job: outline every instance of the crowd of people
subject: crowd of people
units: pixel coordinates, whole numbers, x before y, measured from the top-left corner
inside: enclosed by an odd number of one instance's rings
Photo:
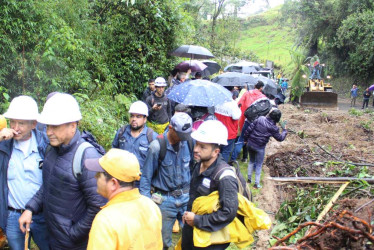
[[[86,137],[77,129],[82,118],[79,104],[71,94],[54,92],[49,95],[40,115],[36,101],[30,96],[15,97],[4,115],[9,121],[10,127],[0,130],[0,185],[3,190],[0,194],[0,228],[5,231],[10,249],[25,249],[25,233],[29,234],[40,249],[168,249],[172,244],[172,233],[178,223],[182,230],[181,249],[194,249],[199,247],[194,238],[194,230],[213,232],[226,228],[237,215],[239,186],[238,175],[230,166],[237,158],[244,145],[248,145],[249,156],[247,183],[252,183],[252,171],[256,172],[254,188],[260,188],[260,175],[266,146],[271,136],[282,142],[288,133],[284,126],[281,133],[277,125],[282,114],[274,105],[266,116],[261,116],[251,123],[245,119],[244,112],[259,99],[267,97],[261,92],[264,85],[260,80],[252,91],[234,89],[233,100],[214,107],[185,106],[167,99],[167,81],[163,78],[150,79],[141,100],[133,102],[129,110],[129,124],[117,129],[111,149],[103,156],[95,143],[88,143]],[[209,195],[218,190],[219,206],[215,212],[200,214],[193,209],[196,200]],[[184,84],[190,73],[175,72],[171,80],[174,85]],[[213,242],[208,249],[226,249],[231,242]]]

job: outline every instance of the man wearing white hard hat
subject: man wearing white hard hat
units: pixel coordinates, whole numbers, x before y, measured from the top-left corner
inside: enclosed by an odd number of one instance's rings
[[[165,88],[167,85],[165,79],[161,77],[157,77],[155,80],[156,91],[155,91],[146,99],[146,103],[148,107],[149,111],[149,118],[148,116],[147,126],[153,129],[156,133],[161,134],[163,133],[165,129],[168,125],[171,117],[171,105],[170,100],[168,100],[165,94]]]
[[[139,189],[135,187],[135,182],[139,181],[141,174],[139,164],[135,155],[127,151],[119,149],[110,149],[104,156],[99,159],[90,159],[86,160],[86,168],[92,171],[97,172],[96,176],[97,182],[97,192],[101,195],[109,200],[108,202],[96,216],[93,222],[89,237],[88,250],[121,249],[121,250],[132,249],[143,250],[162,249],[162,239],[161,232],[162,222],[160,209],[153,201],[139,193]]]
[[[152,129],[147,127],[146,123],[148,115],[148,107],[144,102],[140,101],[135,101],[130,107],[129,111],[130,115],[129,124],[122,127],[118,130],[112,143],[112,147],[121,149],[126,150],[134,154],[137,158],[139,162],[141,170],[142,170],[146,156],[147,156],[149,145],[158,136]]]
[[[79,146],[85,142],[77,126],[82,117],[78,103],[74,97],[68,94],[62,93],[57,93],[46,102],[38,119],[39,122],[47,125],[47,135],[50,141],[51,146],[47,151],[44,161],[43,168],[43,184],[41,188],[31,200],[26,205],[26,210],[19,220],[21,230],[25,231],[25,227],[29,227],[34,214],[43,211],[50,237],[50,245],[52,249],[87,249],[88,237],[92,222],[100,207],[106,203],[106,200],[96,192],[97,187],[95,177],[95,173],[84,168],[84,160],[92,158],[98,158],[101,156],[94,147],[89,147],[84,150],[81,161],[79,166],[81,171],[79,175],[75,175],[75,167],[73,171],[73,162]]]
[[[0,132],[0,191],[0,227],[5,231],[10,248],[16,250],[23,250],[25,247],[25,235],[19,228],[18,220],[25,209],[27,203],[32,198],[42,185],[42,168],[45,151],[48,144],[48,140],[45,134],[35,129],[36,125],[36,120],[39,114],[37,104],[34,99],[28,96],[20,96],[13,99],[7,111],[3,116],[10,120],[10,128],[3,128]],[[30,227],[30,234],[40,249],[49,249],[47,227],[42,213],[38,213],[34,215],[33,222]]]
[[[193,238],[193,229],[194,227],[211,232],[218,231],[233,221],[237,213],[238,205],[238,184],[236,176],[233,169],[225,162],[220,153],[220,145],[227,145],[228,132],[226,127],[220,121],[214,120],[208,120],[201,124],[198,129],[191,134],[191,137],[196,140],[196,144],[194,148],[194,159],[198,162],[191,175],[190,192],[190,198],[187,207],[187,212],[184,213],[183,218],[185,224],[182,230],[182,249],[195,249]],[[219,194],[219,201],[220,205],[217,211],[209,214],[198,215],[191,212],[193,202],[199,197],[208,195],[217,190]],[[226,249],[230,243],[210,245],[210,249]]]

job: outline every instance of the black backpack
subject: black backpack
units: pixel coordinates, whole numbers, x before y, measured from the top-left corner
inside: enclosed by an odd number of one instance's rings
[[[167,144],[163,134],[159,134],[161,135],[158,135],[156,139],[157,139],[160,145],[160,149],[158,161],[158,166],[160,166],[165,157],[167,149]],[[195,162],[193,156],[193,150],[194,146],[192,138],[190,137],[187,141],[190,154],[190,169],[192,172],[192,167],[194,166]]]
[[[250,106],[245,110],[244,115],[247,119],[249,122],[253,122],[255,120],[260,116],[266,116],[269,112],[271,110],[272,106],[269,99],[267,98],[261,98],[257,100]]]

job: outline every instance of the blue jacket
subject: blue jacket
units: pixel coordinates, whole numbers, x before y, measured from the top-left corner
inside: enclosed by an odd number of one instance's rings
[[[270,137],[274,137],[278,141],[283,141],[286,137],[288,131],[284,129],[280,134],[279,129],[276,125],[274,121],[268,117],[262,116],[256,119],[253,123],[250,123],[244,135],[244,141],[246,141],[248,146],[257,149],[264,149],[270,138]]]
[[[97,188],[95,176],[95,172],[88,171],[84,166],[84,160],[90,158],[98,158],[102,156],[93,148],[88,148],[84,153],[82,160],[82,174],[78,179],[73,176],[72,161],[78,146],[83,140],[78,129],[68,145],[62,145],[59,147],[54,147],[46,154],[43,166],[43,185],[33,198],[27,203],[26,208],[32,211],[33,213],[43,211],[49,233],[51,249],[87,249],[88,237],[92,222],[95,216],[100,209],[107,201],[97,193]]]
[[[351,91],[351,97],[357,97],[358,95],[358,88],[352,88]]]
[[[0,142],[0,228],[5,229],[7,223],[8,213],[8,192],[7,177],[8,167],[13,147],[14,139],[3,141]],[[34,131],[38,145],[38,149],[40,156],[44,159],[45,150],[49,142],[47,136],[43,133],[35,129],[32,131]]]
[[[122,135],[118,135],[121,129],[118,130],[112,143],[112,147],[121,149],[126,150],[136,155],[140,165],[141,171],[142,173],[144,164],[148,151],[150,142],[148,141],[147,134],[148,128],[146,125],[138,137],[134,138],[131,134],[131,130],[130,126],[126,126],[126,127]],[[153,140],[156,139],[156,138],[158,134],[154,131],[152,136]]]
[[[163,134],[166,141],[167,148],[164,160],[161,163],[160,167],[158,163],[160,148],[160,144],[158,140],[154,140],[150,145],[143,169],[142,176],[140,180],[140,193],[151,198],[150,190],[151,192],[151,184],[157,190],[161,190],[167,192],[176,190],[189,188],[190,180],[190,169],[189,164],[191,155],[189,151],[188,142],[186,141],[181,141],[179,150],[177,153],[172,147],[167,139],[167,131]]]

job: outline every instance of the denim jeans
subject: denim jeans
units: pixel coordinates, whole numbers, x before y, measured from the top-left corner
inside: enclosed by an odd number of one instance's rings
[[[241,134],[238,140],[235,144],[233,152],[231,157],[231,161],[235,161],[237,158],[239,154],[243,147],[244,143],[244,134],[248,127],[249,123],[248,121],[245,121],[243,126]],[[245,157],[243,156],[243,158],[247,158]]]
[[[7,221],[6,234],[10,248],[10,249],[15,250],[24,250],[25,246],[25,234],[20,230],[18,221],[21,215],[21,213],[13,211],[8,211],[8,217]],[[49,250],[48,233],[46,225],[43,214],[41,213],[32,216],[32,222],[30,226],[30,237],[32,237],[35,243],[36,243],[40,250]]]
[[[222,147],[221,152],[223,159],[227,162],[229,161],[231,152],[232,152],[235,144],[235,138],[233,139],[227,140],[228,144],[228,145]]]
[[[249,146],[248,145],[249,156],[250,154],[250,159],[248,165],[248,180],[251,181],[252,177],[252,173],[254,169],[255,171],[255,184],[259,185],[260,183],[260,179],[261,175],[262,165],[264,158],[265,152],[265,148],[263,149],[255,149]]]
[[[164,249],[168,249],[172,243],[172,229],[176,219],[179,221],[180,227],[183,227],[182,217],[184,213],[187,209],[187,205],[189,198],[189,193],[183,194],[177,197],[172,196],[168,195],[163,195],[163,202],[159,206],[162,216],[162,233],[163,243]]]

